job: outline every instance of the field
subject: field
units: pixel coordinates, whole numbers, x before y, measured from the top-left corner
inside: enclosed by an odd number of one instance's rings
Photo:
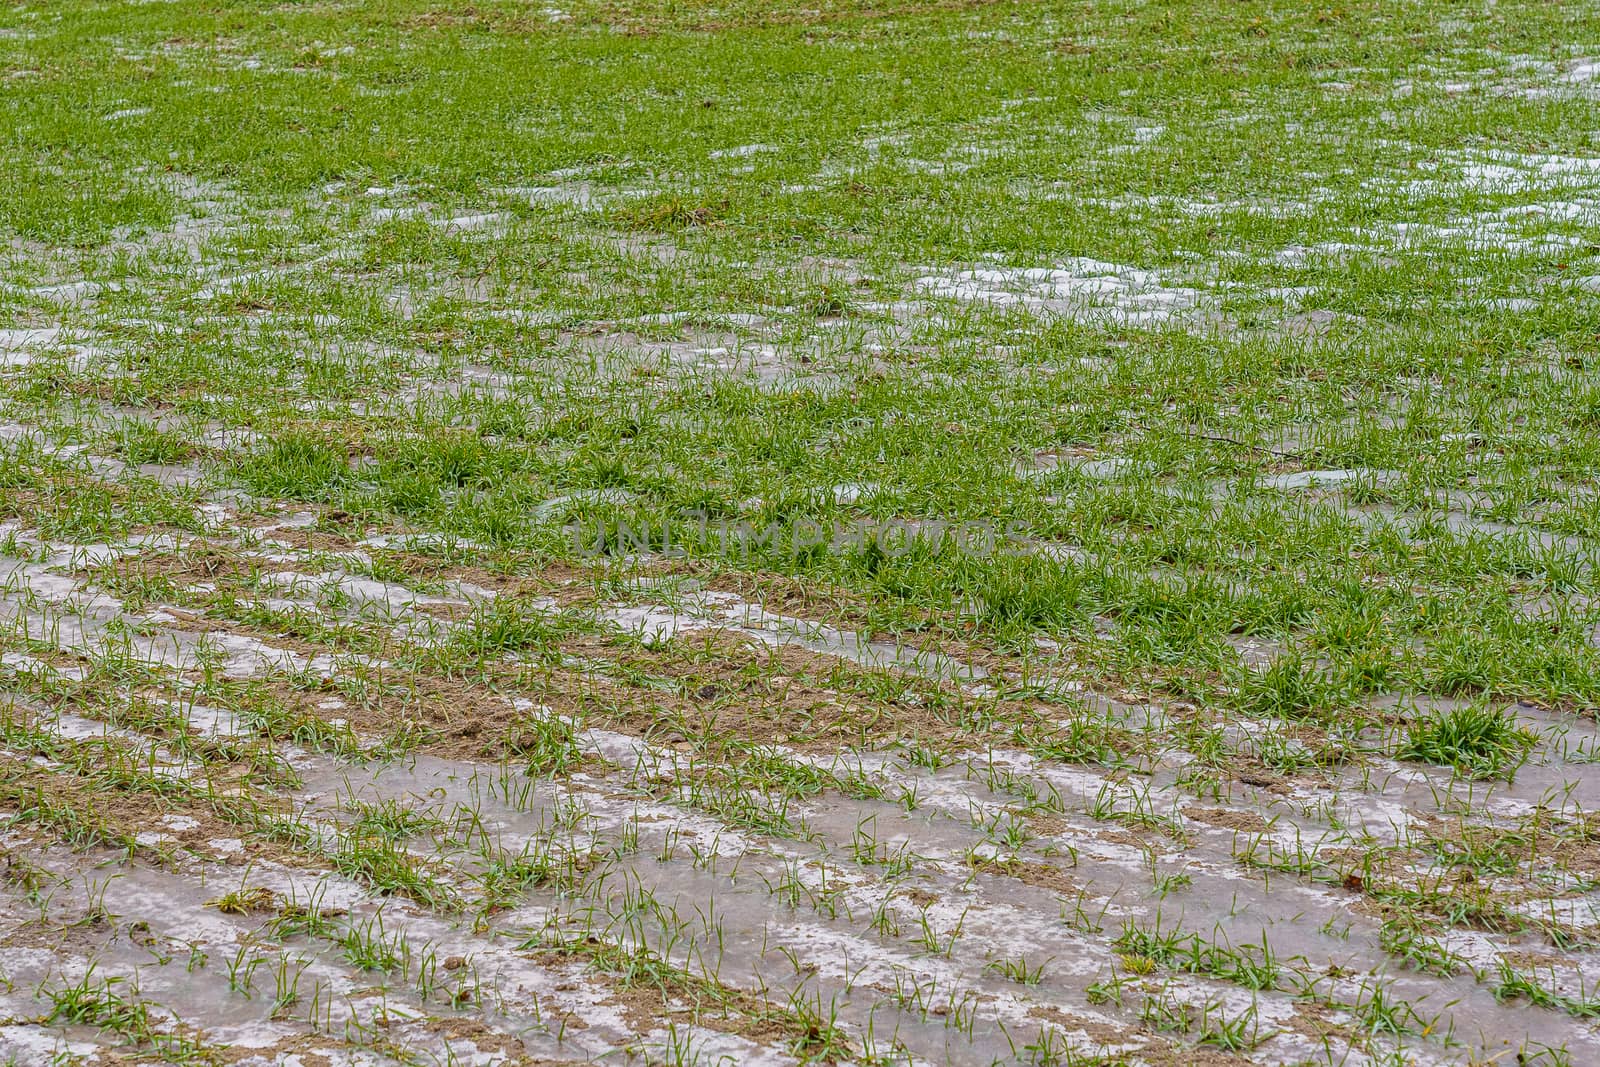
[[[1577,0],[985,2],[981,0],[727,0],[56,1],[0,9],[0,1064],[555,1064],[1514,1065],[1600,1064],[1600,57],[1600,7]]]

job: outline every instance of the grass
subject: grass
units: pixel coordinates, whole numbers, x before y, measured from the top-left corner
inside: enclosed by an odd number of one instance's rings
[[[92,967],[77,981],[46,992],[50,1005],[47,1021],[95,1028],[98,1032],[113,1034],[134,1046],[134,1054],[156,1055],[174,1064],[211,1064],[221,1062],[221,1049],[206,1046],[186,1034],[172,1034],[160,1029],[149,1004],[139,998],[138,989],[127,986],[121,977],[96,977]]]
[[[1536,738],[1532,732],[1518,725],[1512,715],[1474,704],[1437,712],[1419,719],[1409,726],[1407,736],[1397,753],[1401,758],[1425,761],[1451,767],[1465,774],[1480,777],[1507,777],[1526,761]]]
[[[1327,1062],[1497,1057],[1475,1034],[1503,1035],[1529,1063],[1593,1061],[1592,994],[1576,966],[1592,940],[1600,609],[1596,607],[1600,146],[1592,125],[1600,19],[1582,3],[1384,6],[907,3],[461,3],[154,5],[68,3],[0,12],[0,163],[0,817],[7,823],[3,985],[30,1026],[151,1058],[210,1055],[192,1038],[239,1012],[293,1032],[305,1057],[421,1062],[626,1055],[668,1064],[785,1056],[808,1062],[1093,1063],[1303,1057],[1287,1018],[1313,1010]]]

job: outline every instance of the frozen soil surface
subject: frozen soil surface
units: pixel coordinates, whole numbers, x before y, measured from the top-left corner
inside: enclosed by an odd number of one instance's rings
[[[1600,1063],[1600,611],[1593,579],[1600,520],[1599,13],[1584,3],[1370,6],[1073,4],[455,3],[185,5],[69,2],[2,11],[0,246],[0,1064],[499,1064],[1572,1065]]]

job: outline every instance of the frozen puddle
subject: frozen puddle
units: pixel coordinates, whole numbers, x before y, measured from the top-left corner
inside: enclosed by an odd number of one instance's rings
[[[1081,321],[1120,326],[1155,326],[1179,320],[1206,318],[1212,299],[1209,294],[1197,288],[1168,284],[1161,273],[1078,256],[1052,268],[981,267],[947,274],[926,275],[916,280],[915,286],[929,296],[1003,307],[1017,306],[1061,315]]]
[[[811,621],[771,612],[732,593],[710,591],[685,594],[676,604],[606,609],[599,617],[655,642],[700,630],[721,629],[740,634],[766,644],[794,644],[816,652],[848,659],[869,667],[891,667],[932,678],[975,682],[987,675],[983,669],[931,651],[887,641],[877,641]]]
[[[1385,485],[1402,480],[1404,476],[1402,472],[1364,468],[1312,470],[1273,475],[1260,478],[1257,484],[1264,488],[1286,491],[1323,488],[1351,484]]]
[[[42,328],[0,329],[0,368],[25,366],[32,362],[37,350],[54,345],[58,340],[62,331],[55,327]]]

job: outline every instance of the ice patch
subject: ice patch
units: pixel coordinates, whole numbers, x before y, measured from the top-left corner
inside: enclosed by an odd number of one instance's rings
[[[538,505],[531,512],[533,518],[537,520],[547,519],[559,514],[577,504],[599,504],[619,506],[626,504],[635,499],[635,494],[622,489],[611,488],[605,489],[580,490],[553,498]]]
[[[12,329],[0,330],[0,368],[14,368],[27,366],[33,362],[35,354],[34,349],[46,347],[54,343],[61,333],[58,328],[38,329]]]
[[[524,200],[533,205],[568,205],[583,208],[593,207],[598,199],[588,182],[581,182],[567,185],[549,186],[508,187],[494,190],[497,194]]]
[[[757,143],[738,146],[709,152],[709,159],[718,159],[745,158],[765,153],[777,152],[781,150],[778,146]]]
[[[493,212],[489,213],[476,213],[447,217],[436,224],[447,232],[467,232],[500,227],[511,220],[511,216],[503,212]]]
[[[86,1062],[100,1051],[95,1042],[71,1040],[57,1032],[44,1029],[37,1024],[27,1023],[7,1023],[0,1026],[0,1049],[7,1049],[7,1055],[17,1057],[16,1063],[58,1063],[74,1061]]]
[[[58,304],[75,304],[95,297],[106,288],[99,283],[86,280],[77,281],[36,287],[27,291],[34,295],[39,296]]]
[[[1071,469],[1084,476],[1092,479],[1108,481],[1120,478],[1139,469],[1137,464],[1123,457],[1111,457],[1102,459],[1090,460],[1070,465]]]
[[[874,494],[881,488],[877,483],[843,483],[832,487],[826,492],[831,496],[834,503],[840,506],[849,506],[854,504],[864,497]]]
[[[1469,156],[1448,158],[1441,163],[1427,162],[1423,168],[1434,170],[1454,166],[1460,171],[1456,179],[1427,179],[1405,182],[1398,187],[1414,195],[1437,195],[1443,193],[1470,192],[1484,194],[1500,194],[1546,190],[1574,185],[1587,187],[1600,179],[1600,158],[1545,154],[1528,154],[1505,151],[1491,151]],[[1380,187],[1388,183],[1386,179],[1374,179],[1370,184]]]
[[[1257,482],[1261,487],[1282,490],[1293,490],[1334,486],[1350,482],[1373,481],[1381,484],[1394,481],[1403,476],[1398,472],[1361,468],[1301,471],[1264,477]]]
[[[1001,307],[1018,306],[1062,314],[1083,321],[1140,326],[1158,325],[1195,313],[1209,302],[1207,294],[1192,287],[1167,285],[1161,273],[1078,256],[1052,268],[989,267],[921,277],[914,284],[932,296],[968,302],[982,302]]]
[[[1571,62],[1561,76],[1561,80],[1569,84],[1587,84],[1600,80],[1600,59],[1590,59],[1586,58]]]

